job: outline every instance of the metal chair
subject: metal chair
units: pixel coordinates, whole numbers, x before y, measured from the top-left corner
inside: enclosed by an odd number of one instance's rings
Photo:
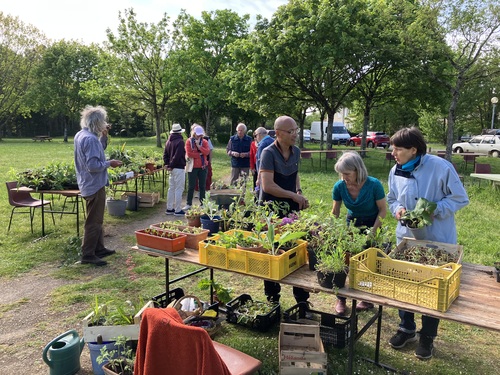
[[[310,159],[311,161],[311,166],[313,166],[313,162],[312,153],[307,151],[301,151],[301,153],[300,155],[301,159]]]
[[[49,205],[51,212],[52,210],[51,201],[47,200],[43,200],[33,198],[29,192],[22,191],[17,189],[18,185],[17,180],[12,182],[6,182],[8,192],[9,200],[9,204],[13,207],[11,213],[8,228],[8,233],[10,230],[11,224],[14,213],[19,214],[30,214],[30,219],[31,231],[33,234],[33,221],[35,209],[42,206]],[[16,212],[14,211],[19,208],[28,208],[29,211]],[[55,226],[55,221],[53,213],[52,211],[51,213],[53,222]]]
[[[386,152],[384,161],[383,165],[385,166],[386,162],[390,163],[389,164],[390,167],[392,162],[396,163],[395,162],[395,159],[391,152]]]
[[[476,163],[474,169],[474,173],[481,174],[491,174],[491,166],[490,164],[482,163]],[[481,179],[478,179],[478,185],[479,187],[481,183]]]
[[[459,177],[459,178],[462,183],[463,185],[464,183],[464,177],[461,173],[460,175],[457,165],[454,163],[452,163]]]
[[[473,170],[475,170],[475,166],[476,164],[475,159],[476,161],[476,157],[475,155],[471,155],[463,154],[463,161],[464,169],[466,170],[469,163],[472,163],[473,167]]]
[[[327,163],[329,159],[334,160],[338,159],[337,158],[337,151],[327,151],[325,155],[325,170],[327,170]]]
[[[262,365],[261,361],[242,352],[230,347],[212,340],[207,332],[202,328],[183,324],[182,319],[176,309],[168,307],[164,309],[148,308],[144,310],[140,325],[140,330],[135,367],[142,373],[146,373],[145,368],[158,368],[183,369],[185,373],[200,373],[203,365],[204,372],[237,375],[250,375],[258,372]]]
[[[76,211],[77,197],[63,193],[64,194],[60,194],[65,197],[63,203],[62,209],[61,210],[60,217],[61,219],[65,211],[67,205],[72,205],[72,209],[71,212],[75,212]],[[77,200],[79,201],[81,205],[81,209],[83,213],[84,218],[86,218],[85,203],[85,201],[81,197]]]

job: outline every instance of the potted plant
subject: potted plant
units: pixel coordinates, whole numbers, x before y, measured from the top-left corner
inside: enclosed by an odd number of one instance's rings
[[[210,193],[207,192],[205,197],[202,202],[204,214],[200,218],[201,224],[204,229],[208,229],[212,235],[213,234],[219,232],[221,218],[219,209],[219,205],[214,201],[210,199]]]
[[[431,202],[424,198],[419,198],[414,209],[412,210],[407,210],[401,218],[400,221],[401,225],[408,227],[412,233],[415,239],[422,240],[426,238],[426,227],[432,224],[432,216],[437,206],[436,202]]]
[[[119,199],[115,199],[115,195],[116,191],[109,187],[106,188],[107,194],[106,205],[108,212],[111,216],[125,216],[127,205],[127,201]]]
[[[148,228],[135,231],[137,244],[139,248],[142,248],[147,250],[152,249],[160,250],[172,253],[174,255],[181,253],[185,250],[186,235],[182,233],[159,229],[160,228]]]
[[[186,234],[185,248],[198,249],[199,243],[207,238],[210,231],[199,227],[191,226],[187,226],[180,220],[175,221],[167,221],[160,223],[151,225],[151,228],[157,228],[177,233]]]
[[[222,284],[218,283],[212,279],[213,280],[207,279],[203,279],[198,282],[198,286],[200,290],[206,290],[211,287],[213,291],[213,297],[214,301],[220,304],[225,304],[231,300],[231,295],[232,289],[224,287]]]
[[[133,375],[134,368],[135,354],[130,345],[128,345],[128,338],[124,336],[117,336],[114,349],[110,350],[105,346],[101,348],[100,354],[97,358],[97,364],[103,365],[102,368],[103,372],[108,375]]]
[[[339,288],[344,288],[347,275],[347,267],[345,261],[345,251],[340,247],[327,248],[323,247],[316,252],[317,259],[316,266],[318,282],[321,286],[332,290],[335,286]]]
[[[187,219],[188,225],[188,226],[197,227],[201,227],[201,223],[200,218],[204,213],[204,212],[201,206],[197,205],[193,205],[187,210],[185,214],[185,218]]]

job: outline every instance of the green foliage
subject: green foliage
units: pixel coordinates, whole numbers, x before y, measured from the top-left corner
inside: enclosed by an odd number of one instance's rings
[[[97,363],[100,364],[109,363],[109,367],[116,373],[120,375],[133,375],[133,371],[135,358],[135,354],[131,346],[128,345],[129,338],[122,336],[116,337],[115,345],[116,349],[110,350],[105,346],[101,347],[100,354],[96,359]]]
[[[415,207],[413,210],[406,210],[405,214],[401,218],[401,222],[405,224],[408,228],[421,228],[432,224],[432,216],[437,206],[436,202],[431,202],[424,198],[419,198]]]
[[[25,186],[39,190],[53,190],[76,189],[78,188],[77,184],[75,167],[73,163],[57,162],[51,162],[44,167],[40,167],[21,172],[17,172],[11,171],[11,174],[15,174],[15,178],[21,186]]]
[[[200,290],[207,290],[212,287],[217,296],[217,298],[220,302],[225,303],[229,302],[232,299],[231,294],[233,289],[224,286],[220,283],[213,280],[207,279],[203,279],[198,282],[198,286]]]
[[[94,326],[101,325],[129,325],[134,323],[134,317],[140,310],[144,304],[141,297],[136,303],[128,300],[122,302],[111,300],[101,304],[98,301],[98,297],[96,294],[92,309],[93,315],[90,317],[89,324]]]

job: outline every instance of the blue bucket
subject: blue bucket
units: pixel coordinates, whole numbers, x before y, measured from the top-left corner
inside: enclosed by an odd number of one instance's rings
[[[105,374],[102,368],[108,361],[104,361],[104,362],[100,364],[97,362],[97,358],[101,353],[101,348],[106,347],[108,351],[116,350],[118,355],[118,349],[115,345],[115,340],[110,342],[104,342],[101,344],[89,342],[87,343],[89,348],[93,371],[94,375],[105,375]]]

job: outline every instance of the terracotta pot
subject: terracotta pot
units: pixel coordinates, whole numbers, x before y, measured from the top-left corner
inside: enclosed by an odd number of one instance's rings
[[[201,227],[201,223],[200,216],[195,216],[191,217],[186,217],[188,225],[190,226],[197,227]]]
[[[162,237],[152,234],[146,233],[146,230],[139,230],[135,231],[137,244],[139,247],[147,249],[154,249],[169,252],[176,254],[184,251],[186,238],[186,235],[173,232],[163,231],[164,232],[169,233],[174,236],[174,238]],[[156,229],[154,229],[160,231],[162,230]]]

